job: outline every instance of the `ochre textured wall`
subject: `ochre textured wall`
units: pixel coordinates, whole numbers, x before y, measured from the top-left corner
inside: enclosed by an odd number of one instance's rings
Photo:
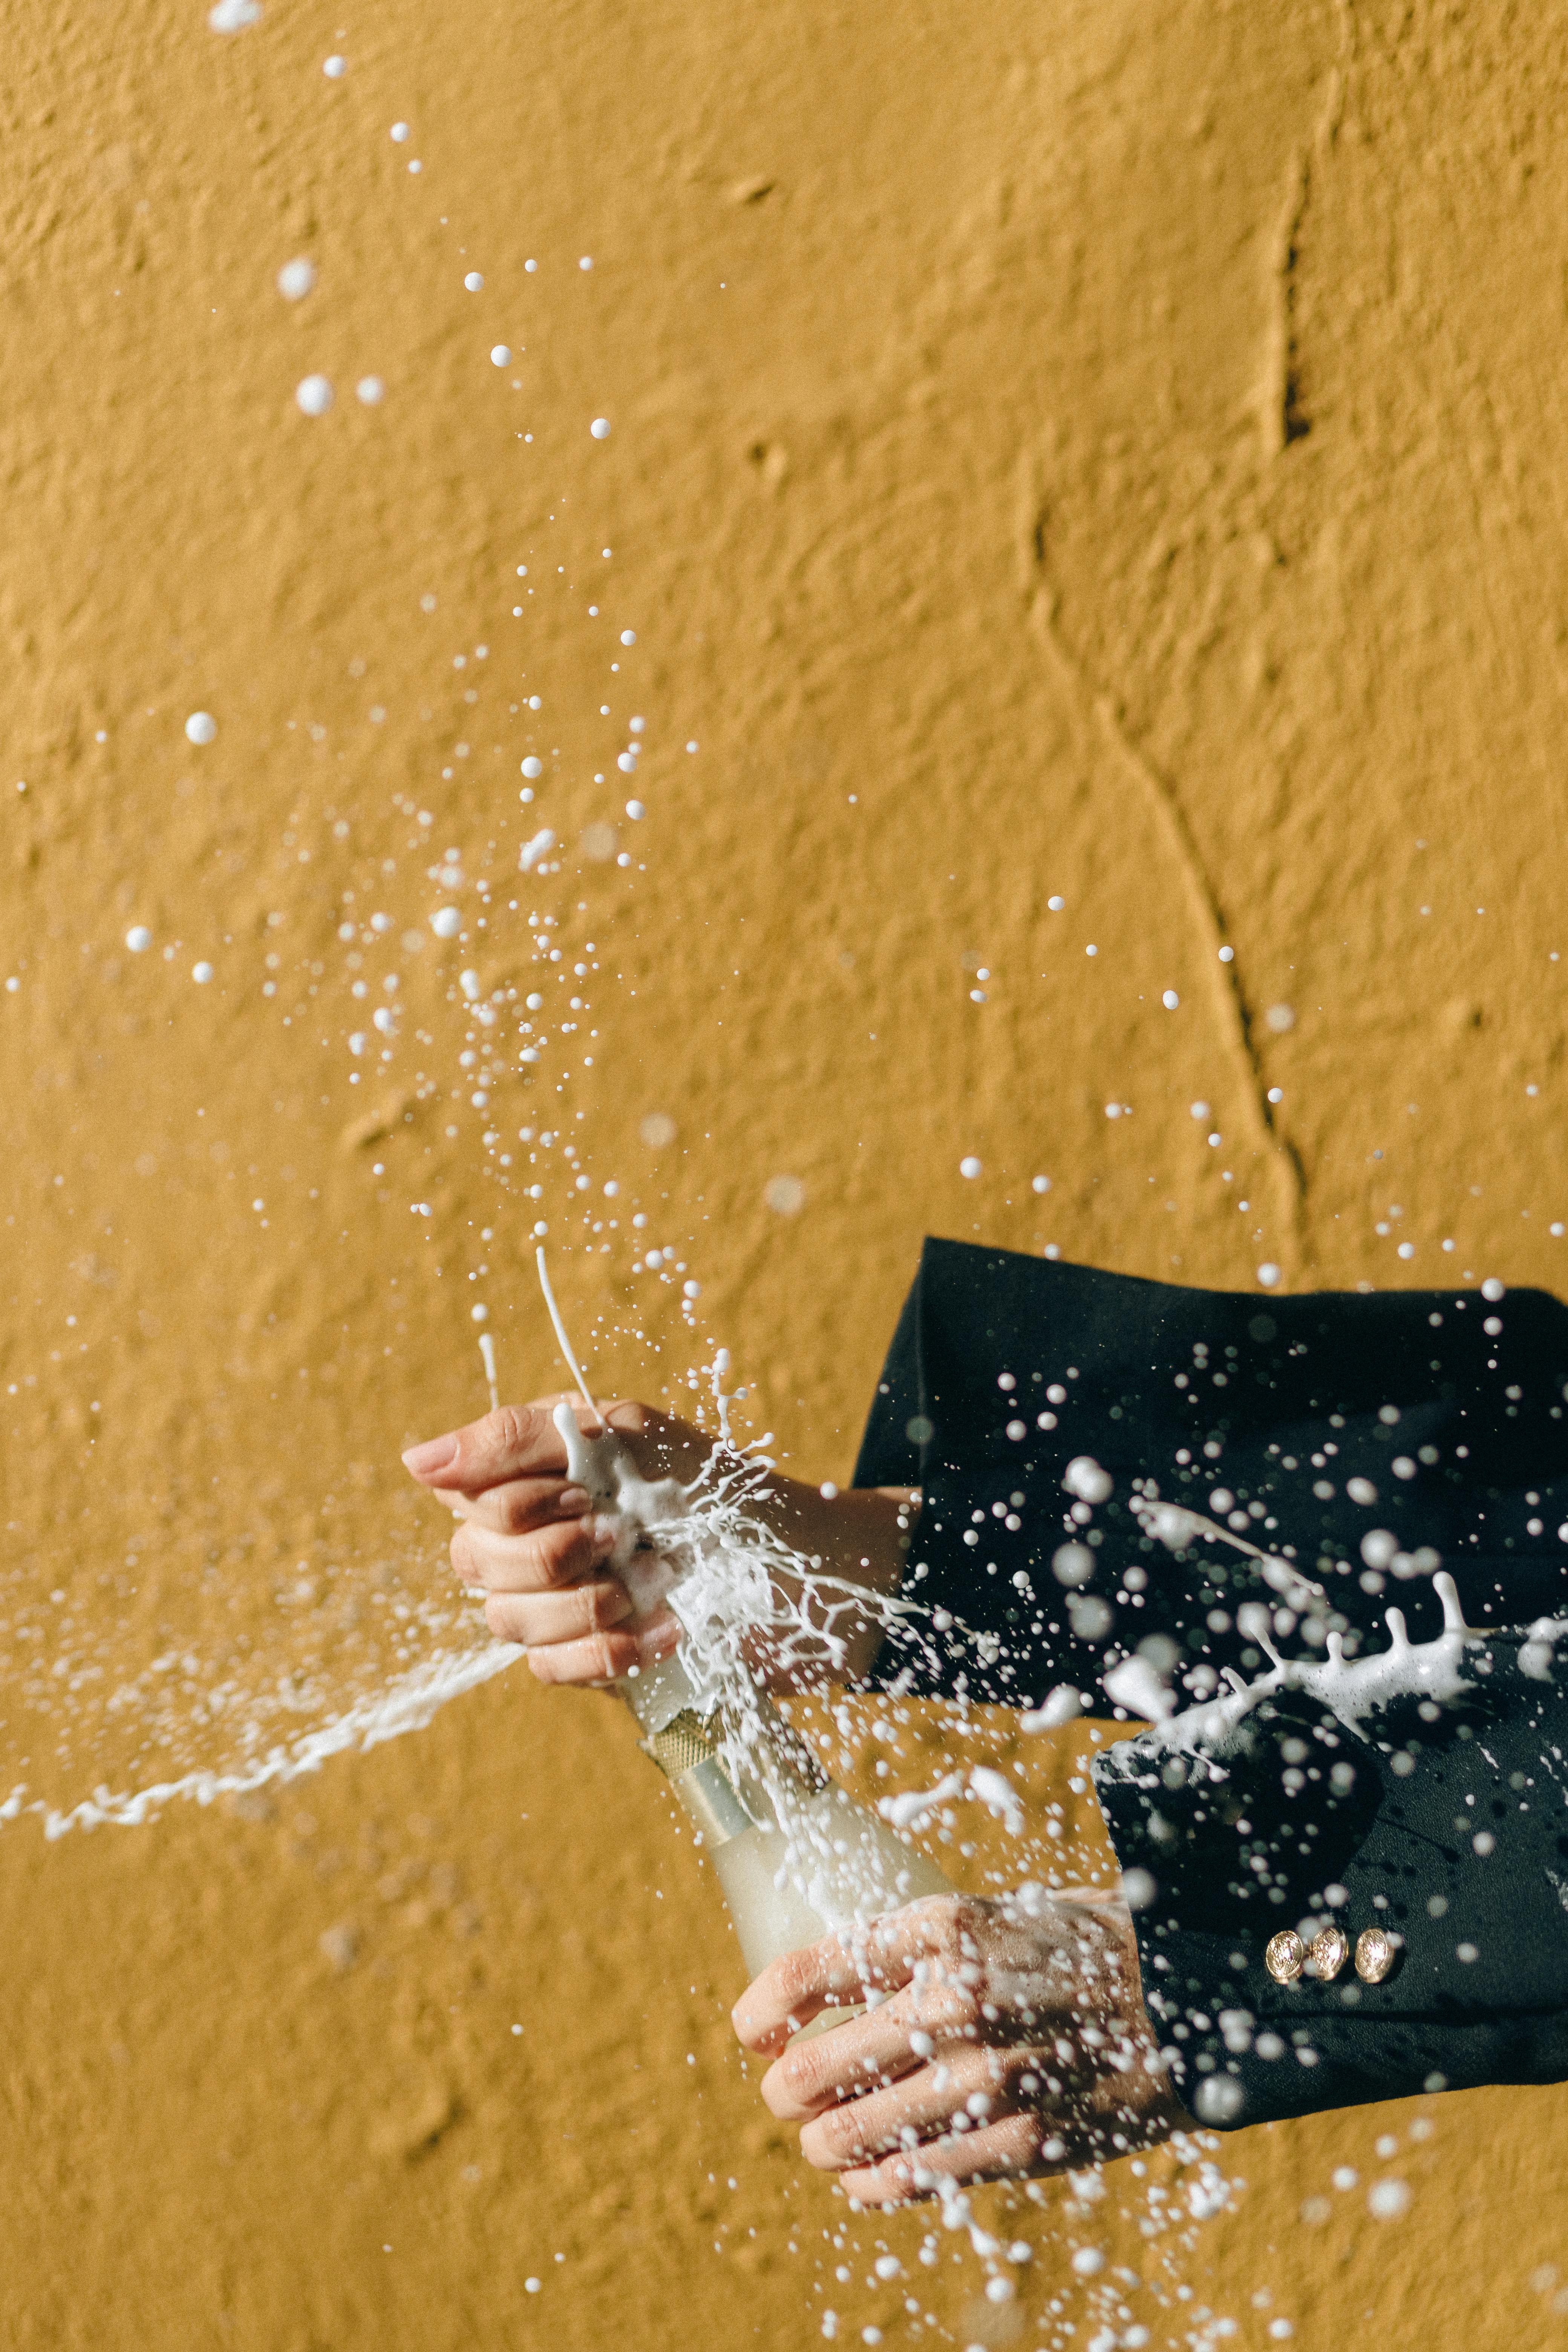
[[[226,38],[194,0],[113,11],[5,0],[0,264],[5,1306],[0,1781],[62,1804],[316,1717],[440,1636],[397,1612],[447,1596],[440,1527],[402,1485],[397,1449],[482,1405],[470,1304],[487,1302],[510,1392],[554,1384],[528,1265],[535,1217],[602,1382],[658,1393],[700,1355],[671,1283],[631,1272],[634,1209],[702,1284],[695,1331],[725,1342],[796,1464],[839,1477],[924,1230],[1224,1286],[1562,1279],[1564,798],[1568,42],[1555,11],[1472,0],[1009,0],[738,9],[712,0],[380,0],[351,16],[290,0]],[[1170,2271],[1111,2198],[1011,2210],[1039,2250],[1012,2305],[985,2305],[973,2260],[917,2270],[922,2216],[871,2224],[817,2269],[846,2214],[761,2110],[727,2032],[736,1948],[626,1725],[595,1697],[547,1697],[514,1673],[396,1743],[269,1798],[48,1843],[26,1816],[0,1831],[1,2334],[18,2346],[300,2352],[816,2344],[823,2306],[914,2344],[901,2284],[864,2284],[884,2240],[956,2344],[1035,2343],[1047,2305],[1093,2332],[1066,2249],[1102,2243],[1151,2341],[1269,2343],[1544,2347],[1568,2326],[1563,2094],[1503,2090],[1242,2136],[1221,2152],[1246,2187]],[[531,987],[530,910],[597,971],[577,1035],[476,1089],[455,981]],[[524,1124],[574,1137],[604,1234],[584,1233],[553,1150],[527,1168]],[[555,872],[520,877],[518,846],[542,822],[563,837]],[[1367,2187],[1392,2171],[1415,2192],[1403,2221],[1372,2218]],[[645,714],[635,825],[615,756]],[[385,1047],[365,1016],[395,972],[401,1015]],[[426,921],[447,896],[470,927],[444,948]],[[276,273],[301,256],[320,276],[291,303]],[[313,372],[336,387],[324,416],[293,400]]]

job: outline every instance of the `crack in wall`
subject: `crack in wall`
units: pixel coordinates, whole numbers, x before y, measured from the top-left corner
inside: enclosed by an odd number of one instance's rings
[[[1341,56],[1329,73],[1324,102],[1310,137],[1293,156],[1287,193],[1272,247],[1270,300],[1258,404],[1266,458],[1276,457],[1311,431],[1312,424],[1302,386],[1300,331],[1300,271],[1302,234],[1322,163],[1333,146],[1342,117],[1354,27],[1348,0],[1340,0]]]
[[[1138,744],[1113,694],[1094,680],[1066,642],[1058,625],[1056,593],[1047,572],[1045,509],[1031,499],[1026,536],[1033,584],[1028,600],[1029,619],[1070,697],[1088,711],[1114,754],[1133,774],[1182,879],[1193,927],[1206,941],[1210,992],[1238,1078],[1254,1147],[1270,1169],[1279,1233],[1289,1239],[1290,1259],[1285,1272],[1298,1276],[1306,1264],[1306,1175],[1300,1153],[1277,1119],[1268,1097],[1268,1076],[1258,1052],[1254,1018],[1237,961],[1221,961],[1219,950],[1228,943],[1228,929],[1222,902],[1174,784]]]
[[[1279,456],[1294,441],[1304,437],[1311,431],[1311,419],[1306,409],[1301,385],[1298,331],[1298,270],[1300,233],[1311,194],[1312,174],[1310,150],[1300,150],[1294,160],[1293,188],[1289,195],[1277,241],[1274,266],[1275,315],[1268,340],[1261,409],[1267,457]]]

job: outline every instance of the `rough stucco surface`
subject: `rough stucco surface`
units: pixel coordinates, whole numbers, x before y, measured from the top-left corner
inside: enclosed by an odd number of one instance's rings
[[[554,1383],[527,1271],[530,1222],[479,1136],[552,1118],[701,1276],[700,1332],[724,1341],[801,1466],[839,1477],[923,1230],[1206,1283],[1563,1279],[1563,712],[1568,40],[1551,9],[1166,0],[734,10],[706,0],[385,1],[351,19],[292,0],[225,41],[196,0],[110,13],[5,0],[0,251],[4,886],[5,1543],[0,1779],[64,1802],[171,1754],[222,1759],[224,1725],[192,1723],[211,1684],[358,1691],[399,1660],[399,1605],[444,1589],[440,1529],[401,1488],[397,1447],[479,1407],[468,1276],[480,1267],[509,1389]],[[395,1744],[269,1800],[47,1844],[26,1820],[2,1832],[0,2334],[23,2347],[216,2344],[248,2352],[819,2342],[821,2228],[844,2215],[760,2108],[725,2028],[738,1958],[713,1896],[618,1718],[510,1675]],[[1563,2095],[1510,2090],[1378,2110],[1228,2141],[1237,2206],[1201,2231],[1184,2277],[1248,2346],[1288,2314],[1301,2342],[1537,2346],[1564,2334]],[[530,985],[528,909],[599,954],[593,1067],[505,1080],[483,1117],[459,1090],[457,969]],[[674,1291],[585,1242],[557,1176],[547,1197],[562,1292],[605,1377],[657,1391],[698,1356]],[[1027,2343],[1079,2242],[1147,2265],[1117,2173],[1106,2204],[1017,2209],[1040,2250],[1013,2307],[983,2305],[973,2261],[921,2277],[953,2342]],[[342,918],[377,906],[426,943],[363,968],[402,977],[394,1059],[353,1062]],[[497,880],[489,928],[448,951],[425,928],[447,847]],[[862,2284],[878,2240],[912,2259],[923,2222],[864,2225],[846,2319],[905,2341],[900,2290]],[[565,846],[509,918],[520,841],[542,818]],[[613,761],[632,709],[649,719],[633,828]],[[1401,2222],[1369,2218],[1365,2187],[1392,2168],[1415,2192]],[[315,370],[338,387],[331,415],[306,419],[291,394]],[[547,765],[535,810],[517,806],[517,761],[535,742]],[[614,821],[630,867],[581,855],[584,829]],[[1068,1757],[1035,1747],[1036,1794],[1066,1793]],[[1199,2324],[1139,2294],[1156,2344]],[[321,270],[304,302],[274,289],[296,253]],[[805,1186],[794,1217],[763,1202],[776,1174]]]

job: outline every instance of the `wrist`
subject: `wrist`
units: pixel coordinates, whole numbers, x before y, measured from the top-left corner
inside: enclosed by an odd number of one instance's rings
[[[799,1480],[777,1477],[759,1500],[760,1513],[811,1571],[839,1585],[859,1586],[869,1595],[885,1596],[896,1593],[902,1579],[917,1505],[904,1490],[822,1488]],[[837,1631],[847,1648],[832,1671],[834,1680],[860,1681],[869,1671],[885,1634],[879,1614],[868,1608],[849,1626],[841,1615]],[[798,1669],[766,1673],[769,1685],[777,1692],[805,1687],[818,1679]]]
[[[889,1489],[819,1487],[796,1479],[778,1482],[779,1511],[773,1523],[796,1550],[821,1567],[819,1571],[879,1594],[895,1593],[901,1580],[918,1506],[906,1491]]]

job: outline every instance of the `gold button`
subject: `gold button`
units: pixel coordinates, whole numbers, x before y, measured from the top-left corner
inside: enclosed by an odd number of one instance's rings
[[[1307,1948],[1302,1939],[1294,1930],[1288,1929],[1276,1933],[1266,1947],[1265,1962],[1270,1976],[1282,1984],[1293,1982],[1300,1974],[1307,1956]]]
[[[1363,1931],[1356,1942],[1354,1958],[1356,1972],[1366,1982],[1375,1984],[1384,1980],[1394,1967],[1398,1948],[1390,1935],[1382,1929],[1373,1927]]]
[[[1317,1936],[1310,1948],[1308,1960],[1313,1973],[1322,1982],[1331,1981],[1342,1969],[1350,1956],[1349,1941],[1337,1926],[1330,1926]]]

